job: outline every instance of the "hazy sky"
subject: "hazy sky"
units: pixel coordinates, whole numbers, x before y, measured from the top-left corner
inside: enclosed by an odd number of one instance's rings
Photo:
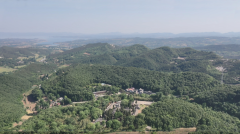
[[[123,33],[156,33],[169,32],[174,33],[197,32],[240,32],[240,0],[0,0],[0,32],[62,32],[85,33],[91,34],[94,33],[122,32]]]

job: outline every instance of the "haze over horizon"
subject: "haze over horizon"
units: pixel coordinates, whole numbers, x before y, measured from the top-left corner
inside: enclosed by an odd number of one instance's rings
[[[34,33],[38,32],[51,33],[67,32],[68,33],[96,34],[103,33],[114,33],[116,32],[128,34],[133,33],[172,33],[176,34],[180,33],[217,32],[223,33],[234,32],[240,32],[240,18],[238,17],[240,14],[240,1],[232,0],[227,1],[223,0],[213,0],[209,1],[205,0],[148,0],[150,1],[142,0],[103,0],[99,1],[95,0],[53,0],[49,1],[43,0],[42,1],[38,0],[15,0],[11,1],[7,0],[2,0],[0,3],[0,32],[21,33]]]

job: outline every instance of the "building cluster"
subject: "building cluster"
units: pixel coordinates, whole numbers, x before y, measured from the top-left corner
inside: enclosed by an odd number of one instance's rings
[[[149,94],[149,95],[156,94],[151,91],[144,91],[144,89],[140,88],[141,89],[136,89],[133,87],[131,88],[126,89],[127,92],[138,94],[144,94],[142,93]]]
[[[104,94],[108,91],[104,90],[103,91],[93,92],[93,93],[95,97],[96,98],[104,96]]]
[[[56,101],[49,100],[51,101],[50,106],[52,107],[53,106],[57,106],[62,105],[60,103],[63,99],[63,97],[58,98]]]

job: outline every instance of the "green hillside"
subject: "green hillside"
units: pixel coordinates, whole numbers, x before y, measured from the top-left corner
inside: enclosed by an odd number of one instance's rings
[[[20,120],[21,116],[25,114],[25,111],[23,105],[21,101],[23,97],[23,93],[29,90],[32,86],[41,82],[41,79],[39,79],[39,75],[48,73],[53,72],[56,67],[57,66],[53,65],[47,64],[49,65],[39,64],[34,63],[32,64],[31,64],[26,67],[22,68],[15,72],[11,74],[4,75],[0,75],[0,124],[0,128],[1,130],[10,128],[11,127],[13,122],[17,122]]]
[[[129,58],[127,62],[120,62],[116,64],[118,65],[125,66],[129,67],[129,66],[145,68],[146,69],[159,71],[170,72],[191,71],[198,72],[202,72],[206,73],[207,71],[207,65],[209,65],[209,60],[211,60],[218,59],[217,55],[213,54],[215,53],[197,51],[193,49],[189,48],[180,48],[180,49],[165,47],[159,47],[161,48],[154,49],[142,54],[137,57],[131,58],[130,60]],[[198,66],[195,64],[199,64]]]
[[[194,47],[194,49],[205,51],[211,51],[219,55],[225,57],[223,58],[232,59],[240,59],[240,45],[238,44],[228,44],[224,45],[213,45],[198,47]]]
[[[48,60],[49,61],[57,63],[71,63],[78,62],[78,60],[88,57],[96,55],[100,55],[105,53],[110,52],[117,48],[117,46],[115,46],[105,43],[96,43],[94,44],[90,44],[86,45],[73,49],[65,51],[61,53],[53,54],[49,54],[51,55],[47,56]]]
[[[72,50],[66,51],[63,53],[56,54],[56,58],[60,61],[64,60],[67,63],[77,63],[92,64],[115,65],[123,66],[128,67],[134,67],[143,68],[151,70],[161,71],[168,72],[177,72],[186,71],[201,72],[208,73],[207,67],[212,64],[208,60],[214,60],[219,58],[215,53],[209,52],[198,51],[190,48],[178,48],[180,49],[166,47],[162,47],[151,50],[142,45],[134,45],[113,50],[114,51],[103,51],[106,47],[98,44],[90,44],[86,46],[87,48],[91,46],[92,50],[87,53],[97,53],[93,50],[97,49],[99,54],[95,56],[87,55],[84,56],[85,51],[84,47],[77,48]],[[64,53],[70,54],[64,58]],[[77,52],[79,54],[73,54]],[[49,57],[51,58],[51,54]],[[73,55],[70,57],[68,56]]]
[[[240,87],[238,86],[232,86],[228,85],[228,86],[219,87],[214,89],[214,90],[209,91],[205,91],[201,93],[194,97],[194,102],[201,104],[204,106],[212,107],[215,110],[219,111],[223,111],[233,116],[240,118],[240,111],[239,113],[240,107]]]
[[[227,73],[224,74],[224,83],[235,84],[239,83],[238,78],[240,74],[238,68],[239,61],[234,61],[228,60],[227,62],[221,59],[219,56],[212,52],[201,51],[195,50],[191,48],[178,48],[162,47],[150,50],[144,46],[136,44],[131,46],[114,49],[110,51],[104,51],[106,46],[112,46],[108,44],[103,45],[95,44],[88,44],[87,48],[91,46],[92,49],[87,52],[90,53],[96,53],[93,55],[82,54],[86,52],[85,51],[84,47],[77,48],[84,51],[78,51],[74,49],[67,51],[70,54],[64,58],[64,53],[55,54],[57,55],[54,62],[57,63],[63,64],[64,61],[67,64],[79,63],[88,64],[114,65],[128,67],[134,67],[141,68],[163,72],[172,72],[176,73],[183,72],[199,72],[208,74],[212,76],[216,79],[220,81],[221,77],[221,72],[215,69],[216,67],[223,66],[227,69]],[[75,51],[79,54],[75,54],[71,51]],[[49,61],[51,61],[51,57]],[[96,56],[95,54],[98,53]]]
[[[124,47],[117,49],[110,53],[107,53],[100,55],[95,56],[87,57],[79,61],[78,62],[86,64],[99,64],[114,65],[119,63],[119,62],[123,63],[128,61],[130,58],[139,56],[140,55],[149,51],[149,49],[142,45],[136,44],[128,47]]]
[[[224,132],[239,132],[239,129],[238,131],[240,120],[235,117],[233,117],[225,113],[220,112],[216,112],[208,108],[202,108],[201,106],[177,99],[165,99],[165,100],[157,102],[148,107],[143,110],[143,114],[145,114],[145,118],[144,119],[147,125],[157,128],[157,130],[162,130],[166,131],[171,130],[174,128],[185,127],[197,127],[197,131],[208,131],[215,132],[213,131]]]
[[[47,49],[29,48],[17,48],[5,46],[1,47],[0,48],[0,66],[9,67],[14,68],[15,66],[26,65],[33,62],[36,62],[36,57],[37,59],[40,55],[42,57],[47,55],[51,53],[52,51]]]
[[[5,58],[10,58],[15,59],[19,57],[23,57],[36,56],[33,54],[46,55],[47,55],[51,53],[51,51],[47,49],[43,49],[31,48],[17,48],[5,46],[1,47],[0,48],[0,57]]]

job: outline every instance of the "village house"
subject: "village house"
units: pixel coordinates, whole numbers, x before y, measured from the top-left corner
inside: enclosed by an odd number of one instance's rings
[[[135,92],[135,88],[133,87],[131,88],[126,89],[127,92]]]
[[[60,98],[56,100],[61,101],[63,100],[63,97],[60,97]]]
[[[20,64],[24,64],[24,61],[19,61],[16,63]]]
[[[140,88],[139,90],[139,94],[140,94],[144,93],[144,89]]]
[[[144,91],[145,94],[147,94],[151,95],[152,93],[152,91]]]

